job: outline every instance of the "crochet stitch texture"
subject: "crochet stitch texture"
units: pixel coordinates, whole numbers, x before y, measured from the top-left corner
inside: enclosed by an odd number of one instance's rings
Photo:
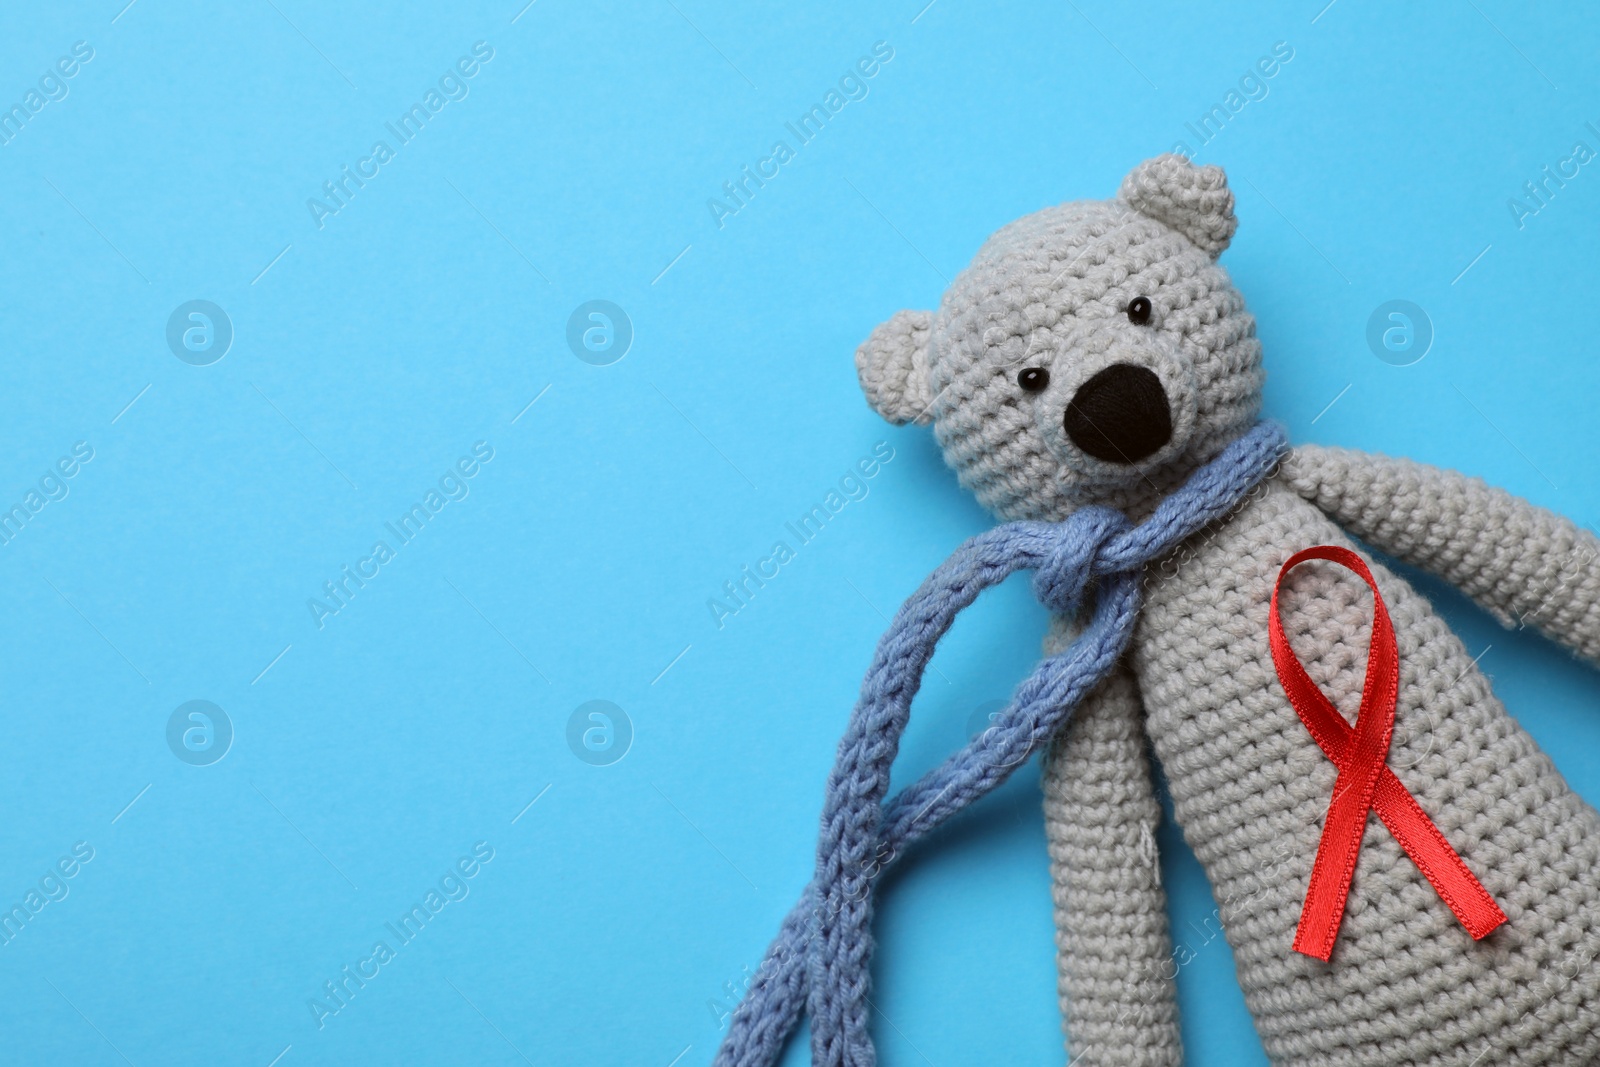
[[[1507,914],[1508,923],[1479,942],[1471,938],[1392,836],[1370,816],[1334,952],[1326,964],[1291,950],[1336,772],[1284,696],[1267,643],[1267,609],[1281,564],[1303,547],[1366,545],[1451,581],[1506,625],[1532,625],[1592,662],[1600,662],[1600,540],[1564,519],[1456,473],[1347,450],[1296,448],[1239,506],[1144,568],[1145,605],[1120,664],[1076,709],[1045,758],[1045,817],[1054,886],[1062,1009],[1073,1066],[1169,1067],[1181,1062],[1172,947],[1152,845],[1157,818],[1150,752],[1165,771],[1177,821],[1209,878],[1246,1001],[1268,1054],[1277,1067],[1576,1065],[1600,1062],[1600,820],[1499,702],[1470,653],[1406,581],[1365,555],[1397,633],[1401,681],[1388,765]],[[1166,155],[1137,166],[1114,199],[1053,206],[999,229],[946,291],[938,310],[897,312],[856,353],[867,401],[890,422],[929,424],[959,482],[1001,520],[1057,522],[1108,507],[1138,522],[1245,434],[1260,412],[1261,349],[1242,297],[1217,261],[1237,227],[1222,170]],[[1348,719],[1360,703],[1373,609],[1367,585],[1330,564],[1308,563],[1292,571],[1281,588],[1281,616],[1296,659]],[[810,990],[827,1017],[817,1062],[871,1063],[860,1011],[830,1002],[813,969]],[[1058,655],[1092,619],[1062,602],[1044,649]],[[835,946],[841,954],[870,949],[869,908]]]

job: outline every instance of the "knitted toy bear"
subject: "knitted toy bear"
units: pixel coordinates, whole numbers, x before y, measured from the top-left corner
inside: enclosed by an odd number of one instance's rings
[[[1506,625],[1528,622],[1592,662],[1600,662],[1600,541],[1570,522],[1457,473],[1349,450],[1293,448],[1234,510],[1143,571],[1145,603],[1127,653],[1053,740],[1044,772],[1046,822],[1054,885],[1061,998],[1073,1066],[1179,1064],[1174,960],[1151,834],[1160,815],[1146,745],[1162,763],[1180,828],[1208,874],[1249,1008],[1271,1061],[1278,1066],[1581,1064],[1600,1062],[1600,823],[1501,704],[1471,656],[1423,598],[1349,539],[1449,580]],[[1099,504],[1137,521],[1256,423],[1264,374],[1253,319],[1218,259],[1236,229],[1223,171],[1168,155],[1138,165],[1112,200],[1070,202],[1015,221],[992,236],[932,311],[901,311],[877,328],[855,357],[867,401],[891,423],[929,423],[958,480],[1000,519],[1057,522]],[[1058,615],[1045,651],[1064,649],[1085,620]]]

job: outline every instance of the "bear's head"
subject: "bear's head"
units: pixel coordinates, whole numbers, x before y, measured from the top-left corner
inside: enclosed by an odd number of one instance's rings
[[[1234,234],[1233,198],[1221,169],[1167,154],[1135,167],[1112,200],[1072,202],[1022,218],[996,232],[946,291],[938,311],[900,311],[876,329],[855,354],[861,384],[871,406],[891,423],[931,423],[947,462],[984,506],[1001,519],[1061,519],[1089,502],[1116,506],[1137,518],[1254,423],[1259,412],[1263,375],[1253,319],[1226,272],[1215,262]]]

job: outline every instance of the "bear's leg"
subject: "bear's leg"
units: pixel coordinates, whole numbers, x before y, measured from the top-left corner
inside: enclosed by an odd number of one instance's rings
[[[1176,1067],[1182,1060],[1177,1017],[1172,949],[1153,836],[1160,818],[1135,681],[1127,668],[1121,666],[1082,704],[1048,750],[1044,766],[1044,810],[1053,884],[1060,995],[1072,1067]]]

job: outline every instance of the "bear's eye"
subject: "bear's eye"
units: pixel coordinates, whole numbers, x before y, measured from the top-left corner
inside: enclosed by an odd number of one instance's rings
[[[1045,389],[1049,383],[1049,373],[1043,368],[1026,368],[1019,373],[1017,380],[1020,387],[1027,392],[1036,393]]]
[[[1149,322],[1152,310],[1151,301],[1146,297],[1140,296],[1135,298],[1128,304],[1126,311],[1129,321],[1135,325],[1143,325]]]

